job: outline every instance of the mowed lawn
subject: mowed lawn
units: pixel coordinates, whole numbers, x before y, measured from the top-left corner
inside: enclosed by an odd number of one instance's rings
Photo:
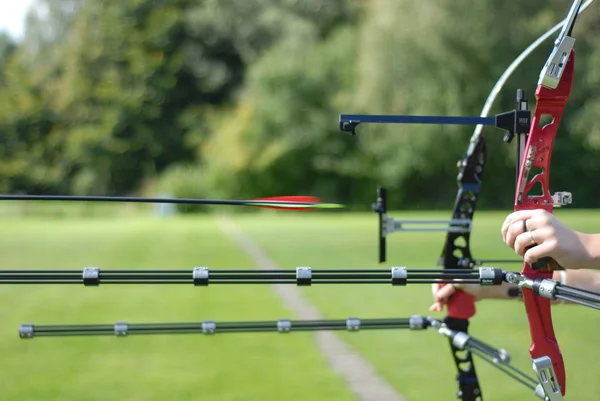
[[[108,401],[259,400],[306,399],[347,400],[353,398],[343,381],[329,370],[325,358],[316,351],[311,335],[246,334],[205,336],[201,334],[117,337],[51,337],[23,340],[18,337],[18,325],[25,322],[42,324],[113,323],[119,320],[134,322],[192,322],[206,319],[223,320],[264,320],[290,316],[268,286],[216,286],[205,288],[182,285],[127,286],[121,285],[86,288],[76,285],[46,286],[0,286],[0,401]],[[256,267],[225,235],[214,218],[198,218],[166,220],[146,219],[41,220],[37,219],[2,221],[0,239],[0,269],[79,269],[91,265],[107,269],[191,269],[195,266],[249,269]]]
[[[316,351],[312,333],[273,334],[167,335],[161,336],[40,338],[22,341],[17,335],[19,323],[56,324],[133,322],[162,322],[258,320],[294,317],[278,300],[269,286],[215,286],[204,288],[180,285],[82,287],[84,286],[2,286],[0,295],[0,400],[77,400],[354,400],[342,379],[330,371],[326,359]],[[80,269],[86,265],[109,269],[190,269],[195,266],[209,266],[213,269],[254,269],[256,264],[225,235],[216,216],[198,216],[167,219],[134,216],[114,218],[4,218],[0,230],[0,269]],[[401,265],[411,268],[436,268],[445,233],[393,233],[388,240],[388,263],[377,264],[376,214],[318,213],[277,213],[234,215],[232,220],[283,268],[292,269],[301,265],[321,269],[378,268]],[[455,370],[446,339],[433,331],[389,330],[339,334],[376,367],[377,371],[409,400],[455,399]],[[427,314],[432,299],[429,285],[394,287],[383,285],[317,285],[301,290],[328,318],[366,317],[407,317],[413,314]],[[597,311],[582,307],[562,305],[553,308],[556,330],[567,368],[567,400],[598,400],[600,393],[600,350],[597,343],[600,321]],[[471,334],[498,347],[506,348],[519,368],[532,375],[528,352],[530,338],[523,305],[517,301],[482,301],[471,324]],[[499,229],[506,213],[476,213],[472,243],[475,258],[511,258],[515,256],[500,242]],[[486,400],[535,399],[527,388],[480,360],[475,361]],[[599,230],[600,214],[594,211],[560,211],[559,215],[581,231]],[[406,218],[448,218],[448,213],[402,213],[391,215]],[[504,265],[519,271],[520,265]]]
[[[289,214],[270,219],[257,220],[252,217],[236,217],[237,224],[260,245],[281,267],[310,266],[315,269],[336,268],[387,268],[394,265],[412,268],[434,268],[443,247],[445,232],[404,232],[391,234],[388,238],[388,261],[380,266],[377,262],[377,219],[374,213],[356,215],[312,214],[299,219]],[[341,333],[342,337],[371,362],[383,376],[410,400],[454,399],[456,371],[446,339],[433,331],[400,331]],[[328,317],[406,317],[412,314],[427,314],[432,300],[429,285],[409,285],[403,288],[384,285],[339,286],[316,286],[302,290]],[[557,305],[553,310],[557,338],[562,349],[567,371],[567,400],[600,400],[600,370],[597,366],[600,350],[597,341],[600,330],[600,311],[573,305]],[[528,351],[531,341],[523,305],[520,301],[486,300],[477,305],[477,314],[471,321],[470,332],[480,339],[509,351],[516,366],[533,376]],[[475,258],[498,258],[513,259],[517,256],[501,242],[500,227],[507,213],[476,212],[472,237],[472,251]],[[481,360],[475,361],[485,400],[536,399],[527,388]],[[577,229],[588,232],[600,231],[600,212],[559,210],[556,214]],[[394,218],[447,219],[449,212],[420,213],[390,213]],[[521,265],[508,264],[501,267],[520,271]],[[443,317],[442,312],[432,316]]]

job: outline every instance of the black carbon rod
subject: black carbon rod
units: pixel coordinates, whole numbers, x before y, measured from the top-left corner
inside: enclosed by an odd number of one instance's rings
[[[600,293],[592,291],[564,285],[560,285],[556,287],[557,295],[561,295],[582,300],[584,300],[596,303],[600,303]]]
[[[19,331],[19,336],[24,339],[39,337],[74,336],[101,336],[105,335],[118,336],[124,336],[142,334],[207,334],[230,333],[267,332],[289,333],[295,331],[349,331],[395,329],[403,329],[422,330],[429,327],[429,322],[420,316],[415,316],[408,318],[361,319],[357,318],[320,320],[294,320],[282,319],[271,321],[216,322],[211,320],[189,323],[146,323],[132,324],[124,322],[117,322],[113,324],[65,325],[45,325],[21,324]]]
[[[532,280],[524,277],[517,273],[511,272],[504,272],[505,278],[508,282],[517,283],[519,286],[530,289],[537,295],[552,300],[560,300],[599,310],[600,310],[600,293],[593,291],[561,284],[560,282],[550,279],[540,279]]]
[[[425,270],[421,269],[409,270],[403,267],[393,267],[389,270],[313,270],[309,267],[300,267],[294,270],[263,271],[259,270],[210,270],[206,267],[198,267],[188,270],[102,270],[96,267],[87,267],[81,270],[0,270],[0,284],[82,284],[86,286],[97,286],[101,284],[192,284],[196,286],[206,286],[210,284],[292,284],[308,286],[314,284],[388,284],[397,285],[443,283],[457,282],[486,285],[501,285],[505,274],[500,269],[482,268],[478,271],[461,269],[449,270]]]

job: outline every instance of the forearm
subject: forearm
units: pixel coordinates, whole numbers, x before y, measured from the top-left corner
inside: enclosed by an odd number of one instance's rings
[[[591,291],[600,293],[600,272],[593,270],[565,270],[565,275],[564,284],[561,280],[561,274],[559,271],[555,271],[553,275],[553,279],[560,282],[565,285]]]
[[[586,259],[579,268],[584,269],[593,269],[600,270],[600,234],[583,234],[579,233],[582,239],[582,242],[587,252]]]

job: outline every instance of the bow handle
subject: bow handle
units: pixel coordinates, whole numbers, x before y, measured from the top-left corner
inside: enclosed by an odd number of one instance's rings
[[[556,260],[550,257],[542,257],[537,261],[531,264],[531,269],[538,271],[550,271],[565,270],[565,268],[559,264]]]

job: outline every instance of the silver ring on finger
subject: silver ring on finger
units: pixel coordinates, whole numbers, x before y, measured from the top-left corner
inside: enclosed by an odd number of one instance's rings
[[[531,231],[527,231],[529,235],[530,240],[533,246],[534,245],[538,245],[533,236],[533,232]]]

